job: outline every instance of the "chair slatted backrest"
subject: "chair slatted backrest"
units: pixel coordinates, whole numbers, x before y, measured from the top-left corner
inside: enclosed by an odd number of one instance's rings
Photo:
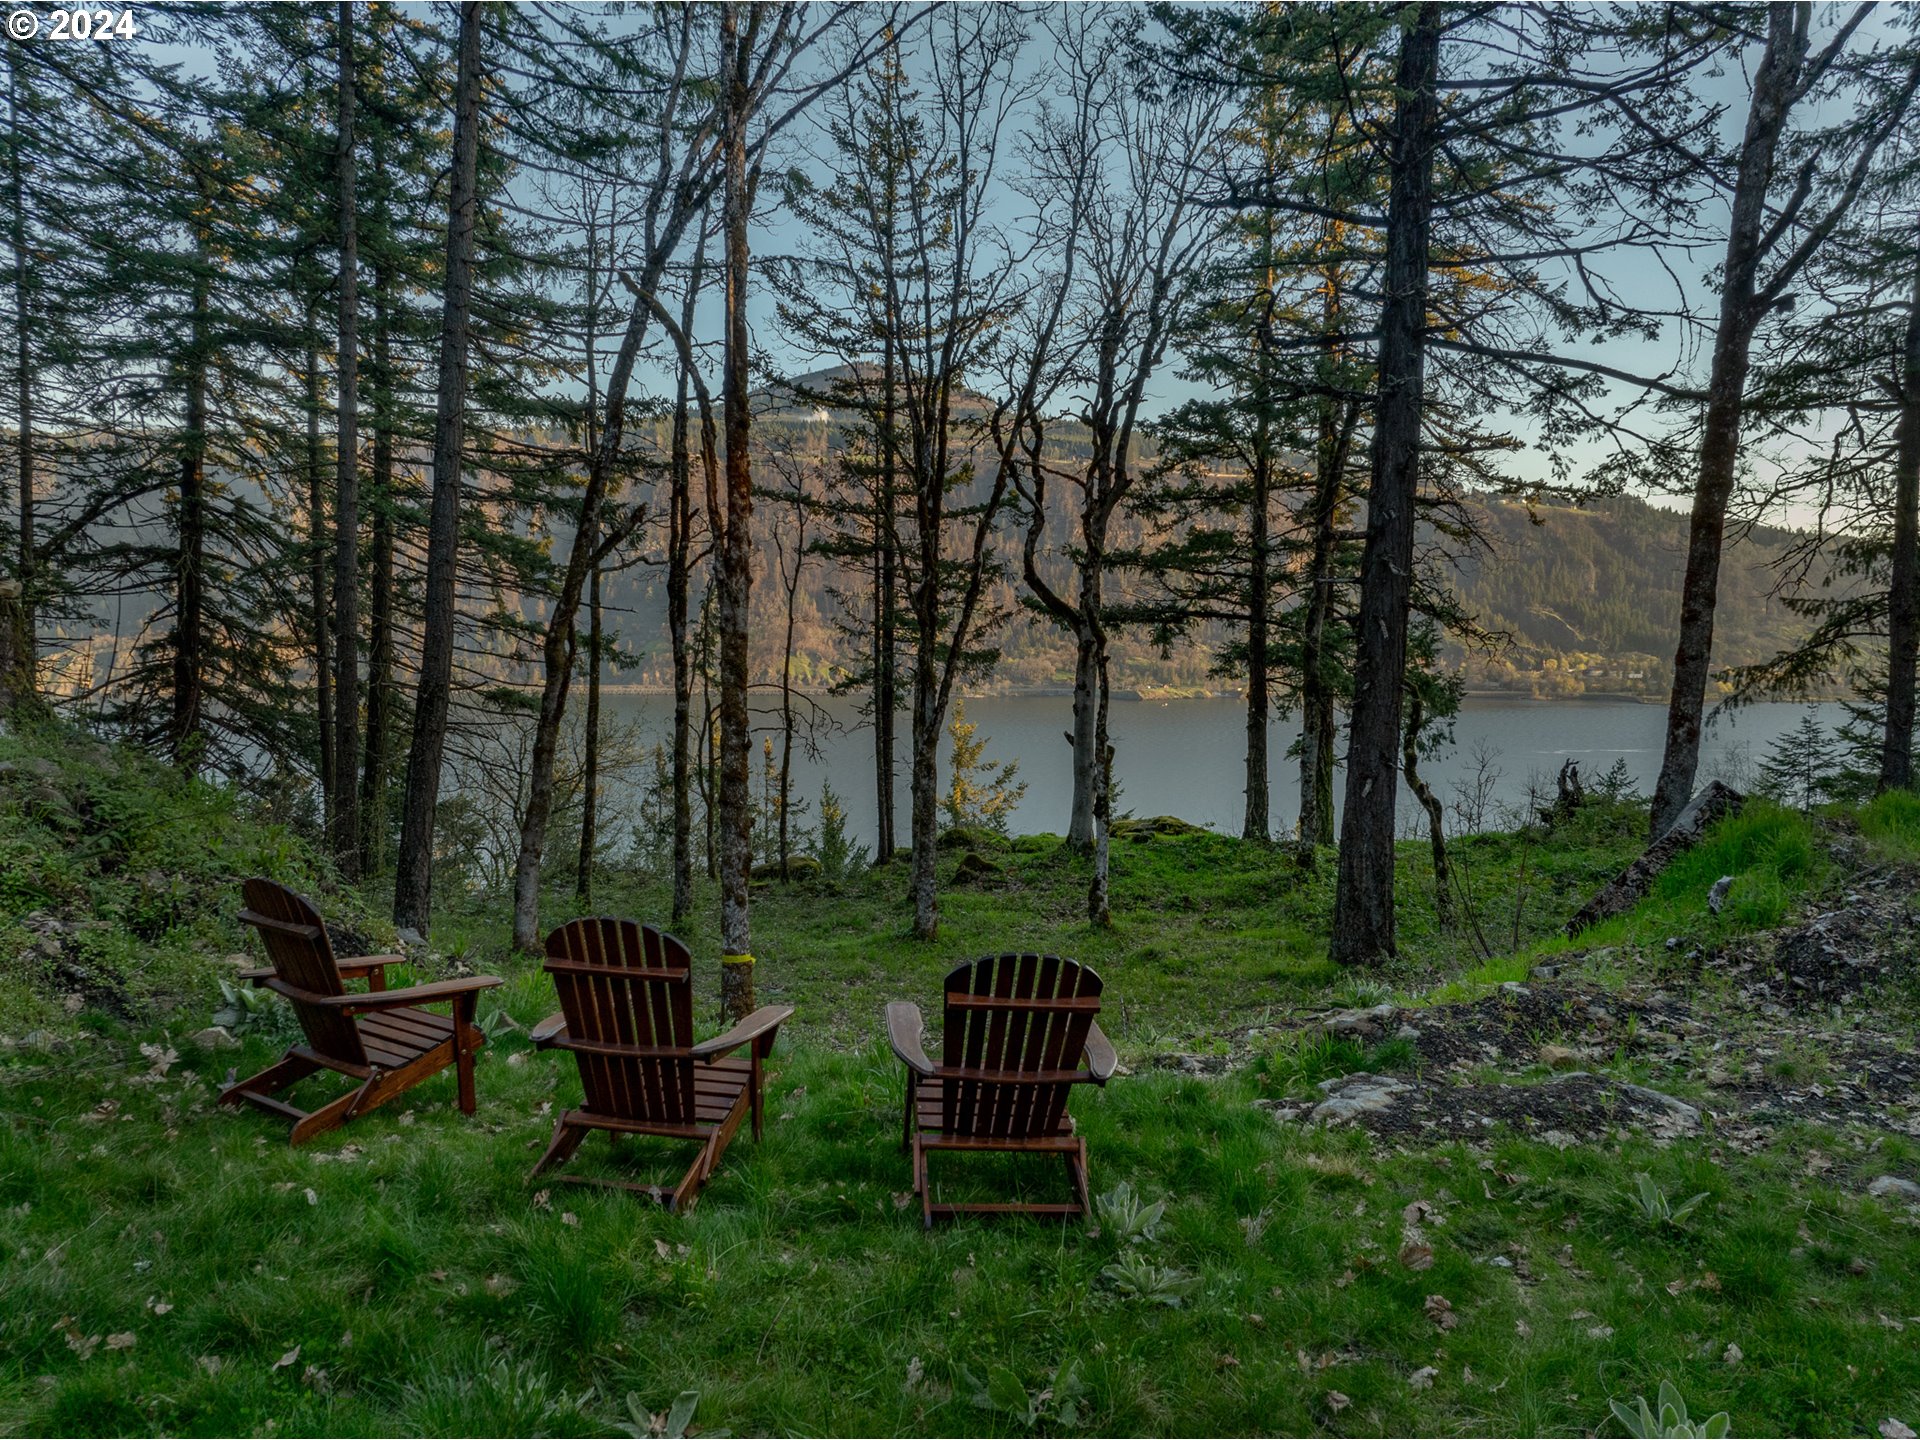
[[[317,909],[305,897],[273,881],[257,877],[246,880],[242,887],[247,909],[240,918],[258,930],[277,978],[290,986],[320,995],[337,996],[346,992],[325,926]],[[300,1021],[310,1047],[317,1053],[348,1064],[363,1065],[369,1063],[353,1018],[338,1011],[287,997]]]
[[[647,1055],[606,1054],[575,1048],[585,1094],[585,1109],[598,1114],[665,1124],[691,1124],[695,1121],[693,1034],[690,950],[679,939],[654,927],[608,917],[574,919],[547,937],[548,973],[553,976],[571,1041],[595,1045],[629,1046],[674,1053]]]
[[[946,979],[942,1070],[962,1072],[941,1078],[942,1129],[949,1134],[1010,1139],[1026,1139],[1055,1134],[1061,1125],[1072,1076],[1079,1068],[1090,1027],[1098,1011],[1102,981],[1092,969],[1053,955],[1026,953],[991,956],[955,968]]]

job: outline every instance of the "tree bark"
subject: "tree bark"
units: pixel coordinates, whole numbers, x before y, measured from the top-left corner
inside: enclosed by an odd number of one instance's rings
[[[323,823],[333,797],[331,629],[331,602],[329,578],[330,525],[326,508],[320,429],[321,410],[318,349],[312,339],[319,316],[310,309],[307,318],[309,337],[304,378],[306,423],[305,459],[307,475],[310,620],[313,630],[315,674],[315,710],[318,740],[317,768]]]
[[[30,334],[31,321],[27,202],[22,151],[26,126],[21,113],[23,100],[20,66],[17,62],[9,65],[9,105],[14,134],[9,163],[10,231],[13,265],[17,485],[17,610],[13,633],[16,639],[25,638],[10,658],[12,675],[23,677],[30,693],[36,686],[38,584],[35,529],[34,370]]]
[[[876,562],[874,601],[874,695],[877,834],[875,856],[877,863],[891,862],[897,847],[895,788],[898,693],[896,666],[898,647],[895,611],[898,581],[894,526],[898,462],[896,440],[897,412],[895,340],[897,329],[891,303],[883,346],[883,394],[880,468],[875,520]]]
[[[1422,698],[1417,689],[1409,688],[1402,746],[1403,774],[1410,789],[1426,814],[1435,886],[1435,902],[1438,925],[1443,932],[1454,929],[1450,874],[1444,829],[1444,811],[1442,803],[1418,772],[1418,744],[1425,718]]]
[[[1350,402],[1342,415],[1331,397],[1320,401],[1311,553],[1307,579],[1310,588],[1302,636],[1302,725],[1298,843],[1306,854],[1334,841],[1333,780],[1336,720],[1336,695],[1326,651],[1336,592],[1334,569],[1338,540],[1336,526],[1348,453],[1358,414],[1358,405]]]
[[[1341,964],[1372,964],[1394,954],[1394,854],[1397,757],[1408,636],[1424,381],[1426,319],[1440,38],[1444,17],[1439,6],[1422,6],[1403,35],[1396,80],[1397,100],[1392,144],[1385,285],[1365,548],[1363,552],[1348,759],[1331,956]]]
[[[1269,574],[1268,469],[1264,447],[1252,472],[1253,493],[1250,516],[1248,591],[1246,596],[1248,685],[1246,723],[1246,783],[1243,839],[1264,843],[1270,840],[1270,785],[1268,769],[1269,684],[1268,597]]]
[[[751,205],[746,162],[746,129],[749,98],[749,52],[739,36],[740,5],[727,2],[721,13],[723,83],[727,88],[724,136],[725,338],[722,410],[725,435],[725,532],[719,539],[720,761],[719,794],[722,973],[722,1010],[737,1021],[755,1009],[750,914],[751,823],[749,714],[747,701],[752,558],[748,324],[746,291],[749,277],[748,223]]]
[[[371,467],[370,552],[365,758],[360,801],[360,859],[365,873],[376,873],[385,863],[388,835],[388,795],[392,748],[394,664],[393,623],[394,561],[394,399],[391,364],[392,268],[384,259],[375,266],[372,354],[373,429]],[[380,163],[379,138],[375,137],[376,169]]]
[[[478,0],[461,4],[447,247],[443,291],[432,489],[428,529],[423,638],[394,900],[394,922],[424,935],[430,923],[434,832],[451,694],[462,453],[467,382],[475,232],[482,10]]]
[[[1767,200],[1777,153],[1808,44],[1794,3],[1773,3],[1768,6],[1768,38],[1754,84],[1735,184],[1681,600],[1681,614],[1663,758],[1651,806],[1650,840],[1663,835],[1690,800],[1697,772],[1706,687],[1708,682],[1726,517],[1736,476],[1752,337],[1760,316],[1755,297],[1769,214]]]
[[[1886,693],[1886,714],[1879,782],[1879,789],[1914,788],[1913,749],[1916,696],[1916,658],[1920,651],[1920,245],[1914,251],[1914,288],[1904,336],[1895,465],[1895,507],[1889,602],[1889,668]]]
[[[339,232],[337,453],[334,513],[335,547],[333,583],[335,679],[334,694],[334,800],[328,812],[332,853],[344,879],[360,878],[360,833],[357,790],[359,769],[358,614],[359,582],[358,329],[354,39],[352,3],[342,0],[337,11],[338,94],[337,153],[337,196]]]
[[[180,465],[175,573],[175,630],[173,640],[173,687],[170,747],[173,763],[191,773],[198,770],[203,741],[204,637],[205,458],[207,446],[207,372],[210,344],[211,261],[208,234],[203,224],[195,229],[190,309],[190,336],[185,360],[182,453]]]
[[[582,815],[575,894],[583,906],[590,905],[597,839],[597,809],[600,755],[601,666],[603,638],[602,575],[600,567],[595,565],[590,582],[588,660],[588,679],[582,788]]]
[[[685,363],[680,368],[672,430],[668,552],[668,617],[672,655],[674,711],[672,748],[673,870],[672,920],[676,925],[684,921],[692,909],[692,760],[691,711],[693,672],[689,623],[692,504],[688,427],[689,380]],[[683,330],[688,327],[699,286],[699,269],[697,259],[685,302]]]

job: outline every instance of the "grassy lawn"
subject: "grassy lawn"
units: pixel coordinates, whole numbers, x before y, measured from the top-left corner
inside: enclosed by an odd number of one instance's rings
[[[450,1073],[300,1152],[271,1119],[213,1106],[225,1073],[266,1065],[288,1038],[269,1010],[232,1052],[187,1045],[218,1003],[238,875],[263,868],[321,894],[329,912],[381,939],[376,903],[335,891],[305,844],[210,790],[178,787],[139,763],[47,742],[0,742],[8,801],[0,825],[0,1146],[0,1426],[10,1433],[641,1433],[684,1391],[699,1391],[696,1433],[1621,1433],[1607,1406],[1673,1381],[1698,1417],[1725,1408],[1737,1433],[1871,1433],[1889,1416],[1920,1425],[1920,1231],[1907,1208],[1861,1194],[1865,1177],[1920,1164],[1912,1138],[1787,1126],[1753,1154],[1706,1135],[1664,1146],[1629,1136],[1563,1147],[1496,1131],[1477,1142],[1395,1146],[1354,1131],[1277,1124],[1254,1100],[1313,1087],[1288,1017],[1333,1003],[1474,992],[1563,947],[1551,931],[1637,848],[1639,816],[1601,808],[1555,838],[1488,836],[1461,845],[1484,916],[1522,956],[1487,959],[1433,929],[1420,844],[1403,847],[1406,955],[1391,974],[1357,980],[1328,970],[1321,953],[1332,875],[1218,836],[1159,836],[1115,848],[1115,930],[1085,926],[1079,865],[1042,839],[992,854],[1003,876],[945,893],[939,943],[906,940],[899,878],[883,871],[835,893],[771,886],[755,898],[761,997],[799,1007],[773,1061],[767,1139],[738,1138],[692,1215],[672,1218],[625,1194],[523,1178],[578,1083],[569,1057],[539,1054],[502,1022],[479,1067],[480,1114],[457,1114]],[[1115,1202],[1095,1227],[969,1219],[923,1234],[897,1142],[899,1067],[877,1042],[880,1003],[911,996],[933,1016],[939,976],[956,960],[997,948],[1057,948],[1102,970],[1110,1030],[1133,1072],[1076,1097],[1097,1195],[1166,1203],[1157,1225]],[[1762,810],[1723,829],[1638,912],[1581,945],[1722,944],[1841,882],[1806,821]],[[434,941],[457,961],[510,975],[502,1007],[522,1027],[555,1008],[545,977],[501,954],[504,908],[478,899],[442,915]],[[1057,1165],[943,1157],[946,1194],[1064,1191]],[[684,1150],[593,1138],[577,1170],[664,1180]],[[659,915],[657,883],[614,876],[596,909]],[[1898,854],[1920,825],[1884,806],[1865,819],[1863,843]],[[1227,1074],[1202,1079],[1153,1064],[1168,1052],[1232,1054]],[[700,996],[716,994],[710,907],[691,930]],[[1651,1218],[1635,1196],[1639,1171],[1674,1205],[1705,1195],[1678,1223]],[[1749,902],[1706,917],[1698,892],[1726,872]]]

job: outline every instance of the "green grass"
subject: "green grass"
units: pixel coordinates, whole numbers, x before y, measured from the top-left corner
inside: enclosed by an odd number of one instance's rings
[[[1289,1010],[1429,989],[1474,970],[1472,955],[1434,927],[1420,845],[1403,847],[1403,960],[1380,978],[1330,972],[1321,953],[1333,878],[1275,851],[1207,835],[1116,846],[1114,931],[1081,920],[1082,864],[1045,839],[1008,849],[1003,882],[945,893],[939,942],[906,940],[899,873],[883,869],[837,895],[799,888],[755,891],[761,997],[799,1007],[771,1065],[767,1139],[739,1138],[691,1216],[673,1218],[623,1193],[524,1181],[553,1117],[580,1094],[573,1065],[504,1028],[479,1061],[480,1114],[459,1116],[449,1075],[300,1152],[273,1120],[212,1105],[227,1069],[264,1066],[284,1041],[263,1024],[237,1052],[200,1053],[179,1039],[206,1024],[233,929],[234,879],[254,867],[289,875],[378,938],[366,901],[329,889],[326,869],[292,830],[262,825],[229,798],[129,760],[12,740],[0,758],[58,757],[33,804],[0,808],[0,933],[19,955],[34,911],[107,922],[91,960],[123,994],[130,1016],[64,1009],[44,957],[13,965],[0,982],[0,1033],[31,1023],[67,1036],[71,1049],[0,1048],[0,1430],[9,1433],[608,1434],[699,1390],[695,1429],[737,1433],[1617,1433],[1606,1404],[1675,1382],[1697,1415],[1728,1409],[1737,1433],[1871,1433],[1884,1416],[1920,1416],[1920,1232],[1899,1209],[1860,1195],[1864,1177],[1920,1162],[1915,1145],[1794,1131],[1752,1156],[1707,1139],[1558,1149],[1495,1133],[1484,1146],[1395,1147],[1277,1124],[1252,1101],[1357,1068],[1403,1068],[1405,1047],[1246,1038]],[[899,1068],[876,1042],[880,1002],[909,995],[932,1013],[939,975],[959,958],[1013,946],[1061,949],[1101,968],[1109,1025],[1136,1072],[1076,1097],[1098,1195],[1123,1183],[1167,1212],[1151,1241],[1047,1222],[966,1220],[923,1234],[897,1141]],[[1461,847],[1487,911],[1532,951],[1638,844],[1626,808],[1592,814],[1556,837],[1482,837]],[[1726,827],[1621,932],[1702,934],[1696,890],[1731,872],[1799,896],[1825,881],[1824,854],[1806,821],[1764,810]],[[510,976],[499,1005],[522,1026],[554,1008],[545,977],[503,954],[498,901],[448,905],[435,941]],[[944,1196],[1059,1195],[1065,1177],[1045,1162],[946,1156],[934,1174]],[[665,1180],[687,1159],[683,1148],[594,1138],[575,1163],[579,1172]],[[1145,1065],[1156,1050],[1224,1048],[1237,1035],[1262,1058],[1215,1081]],[[1679,1226],[1649,1222],[1631,1193],[1640,1170],[1673,1200],[1710,1194]],[[657,881],[614,876],[595,909],[659,915]],[[717,991],[707,895],[693,940],[700,995]],[[1414,1200],[1431,1269],[1399,1261]],[[180,897],[132,941],[141,893]],[[1148,1265],[1178,1306],[1127,1292]]]

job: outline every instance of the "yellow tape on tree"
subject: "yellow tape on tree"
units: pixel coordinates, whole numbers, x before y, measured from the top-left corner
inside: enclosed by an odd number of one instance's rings
[[[723,954],[721,957],[723,964],[735,964],[754,965],[755,957],[750,954]]]

